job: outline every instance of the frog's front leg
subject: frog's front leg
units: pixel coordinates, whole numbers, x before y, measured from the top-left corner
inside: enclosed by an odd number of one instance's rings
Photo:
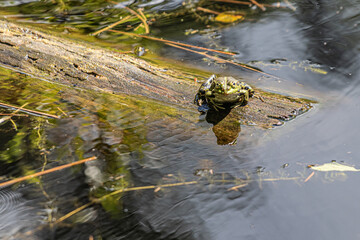
[[[194,100],[194,104],[198,105],[199,106],[201,99],[201,97],[200,97],[198,92],[195,96]]]
[[[207,81],[202,84],[202,86],[204,89],[205,90],[210,90],[214,81],[217,77],[215,74],[211,75],[207,80]]]
[[[206,96],[207,97],[212,95],[212,93],[210,89],[212,88],[213,82],[216,77],[216,75],[211,75],[200,87],[197,94],[196,95],[194,101],[194,103],[198,105],[199,106],[201,106],[203,102],[207,102]]]
[[[239,95],[242,96],[243,96],[241,100],[242,101],[240,105],[240,106],[244,106],[247,105],[247,104],[249,100],[249,91],[247,90],[240,90],[240,91]]]
[[[200,95],[201,94],[205,94],[208,91],[212,89],[214,80],[216,77],[216,75],[211,75],[201,86],[199,90]]]

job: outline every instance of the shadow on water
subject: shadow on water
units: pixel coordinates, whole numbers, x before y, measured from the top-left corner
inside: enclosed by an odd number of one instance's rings
[[[211,109],[208,111],[205,118],[207,122],[213,124],[213,128],[212,129],[214,133],[217,138],[217,144],[219,145],[236,144],[237,137],[238,137],[241,130],[240,123],[240,115],[232,113],[230,108],[225,108],[224,110],[218,111]]]

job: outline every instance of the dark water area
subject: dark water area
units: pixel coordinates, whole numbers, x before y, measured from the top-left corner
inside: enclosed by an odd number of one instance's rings
[[[358,201],[360,193],[357,189],[360,176],[358,171],[316,171],[307,167],[311,164],[324,164],[334,161],[360,169],[360,102],[360,29],[360,4],[357,0],[332,1],[291,1],[291,7],[281,8],[267,7],[265,12],[253,6],[248,9],[234,5],[220,5],[246,12],[245,19],[237,24],[206,23],[189,13],[151,26],[151,35],[214,49],[227,50],[238,54],[233,57],[220,56],[260,69],[279,78],[270,77],[238,67],[215,62],[200,55],[141,39],[129,39],[104,32],[98,39],[106,42],[126,41],[131,47],[142,45],[151,52],[212,72],[240,77],[253,86],[278,93],[307,97],[319,101],[311,111],[274,129],[260,130],[251,126],[239,126],[236,145],[219,145],[211,124],[199,115],[196,110],[162,105],[158,102],[124,96],[112,96],[46,83],[6,69],[0,68],[0,101],[37,110],[63,116],[59,120],[32,115],[11,117],[18,128],[9,120],[0,122],[0,180],[5,181],[95,155],[99,159],[0,189],[0,239],[234,239],[360,239]],[[184,7],[181,1],[124,1],[118,4],[110,4],[106,1],[45,1],[41,9],[38,1],[2,1],[0,7],[21,22],[44,23],[61,28],[65,25],[79,29],[84,35],[93,32],[118,20],[125,6],[133,8],[143,7],[146,13],[185,11],[200,1],[189,1]],[[84,208],[62,220],[63,216],[86,204]],[[60,2],[68,4],[66,14],[61,9]],[[1,108],[1,113],[8,113],[9,109]],[[111,195],[122,189],[128,190]],[[211,9],[211,4],[203,5]]]

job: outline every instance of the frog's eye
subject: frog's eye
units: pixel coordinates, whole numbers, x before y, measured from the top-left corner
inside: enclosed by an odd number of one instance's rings
[[[235,86],[236,85],[233,81],[232,85]]]
[[[245,86],[245,89],[248,90],[249,88],[249,86]]]

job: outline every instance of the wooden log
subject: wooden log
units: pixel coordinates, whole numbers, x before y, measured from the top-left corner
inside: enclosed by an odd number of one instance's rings
[[[132,56],[96,47],[84,42],[78,42],[60,38],[13,23],[0,20],[0,64],[36,77],[70,86],[109,92],[110,93],[123,93],[131,95],[139,95],[177,105],[181,107],[192,108],[195,112],[197,107],[192,103],[200,84],[194,81],[194,76],[186,72],[162,67]],[[309,109],[309,101],[269,93],[256,89],[258,98],[252,98],[247,106],[236,109],[241,122],[247,124],[253,124],[264,127],[270,127],[282,120],[295,116],[295,112],[303,112]]]

